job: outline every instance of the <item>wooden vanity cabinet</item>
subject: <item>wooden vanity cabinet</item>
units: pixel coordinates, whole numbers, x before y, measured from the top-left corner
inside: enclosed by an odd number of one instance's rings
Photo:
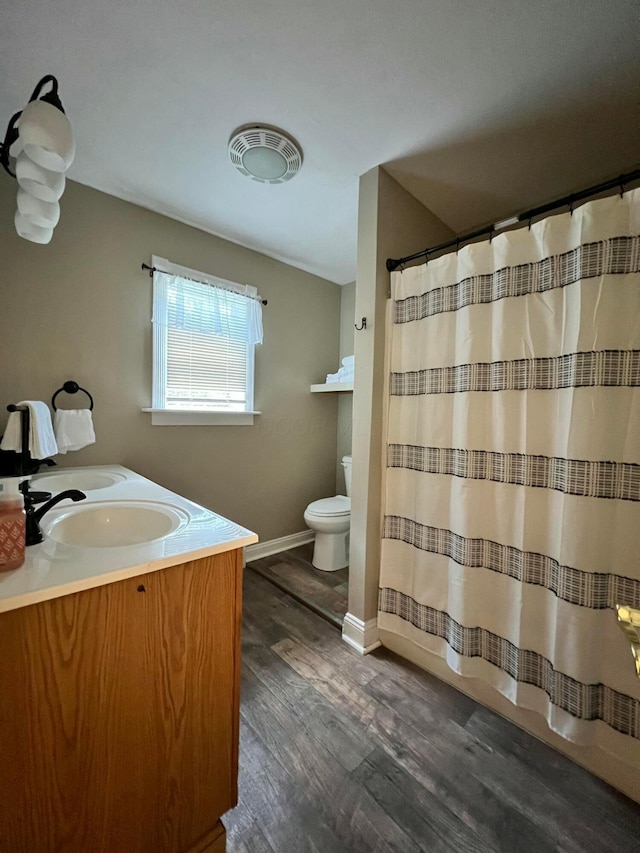
[[[237,803],[242,551],[235,550],[0,614],[0,850],[17,853],[190,853],[225,850],[225,833],[219,817]]]

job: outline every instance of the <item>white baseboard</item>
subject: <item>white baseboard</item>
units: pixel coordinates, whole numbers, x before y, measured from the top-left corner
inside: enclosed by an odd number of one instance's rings
[[[250,545],[244,548],[244,556],[245,562],[258,559],[300,546],[314,541],[315,533],[311,530],[305,530],[300,532],[286,536]]]
[[[349,613],[344,617],[342,636],[343,640],[362,655],[366,654],[381,646],[380,640],[378,638],[378,631],[377,618],[370,619],[366,623]]]

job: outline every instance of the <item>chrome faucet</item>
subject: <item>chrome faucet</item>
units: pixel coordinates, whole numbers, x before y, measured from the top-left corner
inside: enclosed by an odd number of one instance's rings
[[[27,480],[21,487],[25,502],[26,526],[26,535],[25,542],[27,546],[37,544],[43,541],[44,536],[40,527],[40,522],[44,515],[53,507],[63,500],[67,498],[75,502],[86,499],[86,494],[81,491],[73,489],[61,492],[52,497],[50,492],[29,492],[29,484]],[[40,508],[36,510],[35,506],[41,503]]]

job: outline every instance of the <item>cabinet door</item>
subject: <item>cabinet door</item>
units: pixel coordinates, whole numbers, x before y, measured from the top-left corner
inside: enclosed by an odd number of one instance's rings
[[[0,849],[19,853],[57,851],[126,851],[130,853],[178,853],[190,850],[214,828],[219,817],[236,803],[239,683],[239,641],[241,601],[241,552],[235,550],[0,615],[0,766],[3,775],[0,802]]]

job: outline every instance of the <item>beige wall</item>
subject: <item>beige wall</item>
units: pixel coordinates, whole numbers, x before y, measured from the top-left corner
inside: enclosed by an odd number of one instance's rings
[[[343,456],[352,453],[352,427],[353,395],[349,393],[339,393],[338,399],[337,448],[337,472],[336,489],[338,494],[346,494],[343,468],[341,462]],[[355,282],[342,286],[341,291],[340,353],[340,359],[354,354]]]
[[[62,216],[48,247],[18,239],[13,226],[16,186],[6,175],[0,183],[0,431],[6,420],[6,404],[24,399],[46,399],[67,379],[75,379],[95,396],[96,445],[57,459],[62,466],[121,463],[257,532],[264,541],[304,530],[303,511],[310,501],[334,493],[336,464],[337,395],[309,394],[309,385],[334,369],[339,350],[341,287],[213,236],[70,181],[61,202]],[[262,413],[253,427],[151,427],[150,415],[139,411],[151,402],[151,279],[139,269],[142,261],[149,263],[152,252],[186,266],[256,286],[269,305],[264,309],[264,344],[256,352],[255,404]]]
[[[387,257],[401,257],[454,236],[452,231],[404,189],[379,166],[360,177],[358,229],[358,252],[355,311],[359,323],[366,316],[367,328],[355,334],[355,355],[356,375],[353,404],[353,469],[351,523],[349,614],[364,623],[377,619],[377,605],[381,533],[382,459],[383,437],[382,431],[385,341],[385,310],[390,288],[390,277],[386,267]]]
[[[354,354],[355,332],[354,326],[355,322],[355,305],[356,283],[352,282],[341,287],[341,306],[340,329],[340,359]]]

